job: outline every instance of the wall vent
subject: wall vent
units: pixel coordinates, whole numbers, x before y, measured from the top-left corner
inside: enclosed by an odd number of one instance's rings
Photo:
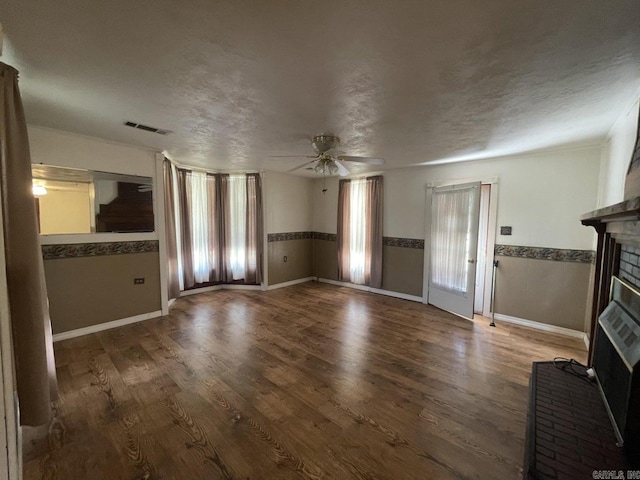
[[[162,129],[150,126],[129,121],[127,121],[123,124],[126,125],[126,126],[162,135],[167,135],[172,132],[170,130]]]

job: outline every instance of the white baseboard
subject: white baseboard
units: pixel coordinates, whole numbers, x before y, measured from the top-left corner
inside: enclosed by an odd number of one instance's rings
[[[183,297],[208,292],[222,290],[222,285],[217,285],[213,286],[203,287],[200,288],[182,291],[180,293],[180,297]]]
[[[177,299],[175,298],[171,298],[173,299],[169,299],[168,302],[167,306],[170,307],[174,304]]]
[[[242,290],[261,291],[263,286],[259,285],[250,285],[228,284],[224,284],[226,285],[222,285],[222,289],[225,290]]]
[[[369,287],[369,286],[353,284],[353,283],[337,281],[328,279],[321,278],[317,278],[318,282],[326,283],[355,289],[367,292],[374,293],[401,299],[417,302],[422,302],[422,297],[396,292],[380,289]]]
[[[589,351],[590,341],[589,337],[587,333],[584,333],[583,340],[587,349]]]
[[[262,290],[261,285],[244,285],[224,284],[222,285],[218,285],[203,287],[195,289],[187,290],[180,292],[180,297],[221,290],[253,290],[258,291]]]
[[[306,278],[302,278],[290,281],[278,283],[277,284],[269,285],[266,290],[272,290],[304,283],[311,281],[313,281],[315,277],[304,277]]]
[[[499,321],[510,323],[535,329],[545,331],[575,338],[583,339],[586,333],[579,331],[557,326],[551,325],[511,316],[497,313],[495,313],[494,318]]]
[[[53,335],[53,342],[69,339],[94,333],[122,326],[127,325],[162,316],[161,310],[146,313],[121,319],[94,325],[56,334]]]

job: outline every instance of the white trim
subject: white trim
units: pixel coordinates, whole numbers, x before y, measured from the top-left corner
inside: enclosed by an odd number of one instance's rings
[[[272,290],[281,288],[295,285],[305,283],[311,281],[313,281],[315,277],[309,276],[311,277],[307,277],[294,280],[271,285],[267,286],[266,290]]]
[[[197,294],[202,293],[221,290],[223,286],[221,285],[215,285],[213,286],[203,287],[195,289],[188,290],[182,291],[180,293],[180,297],[183,297]]]
[[[187,290],[180,292],[180,297],[188,296],[203,293],[214,291],[223,290],[243,290],[260,291],[263,289],[261,285],[251,285],[229,284],[222,284],[220,285],[216,285]]]
[[[164,196],[164,183],[163,164],[164,158],[162,154],[157,154],[155,159],[156,165],[155,177],[152,179],[153,185],[153,190],[152,188],[155,227],[155,231],[158,235],[159,255],[160,290],[161,298],[161,310],[163,315],[168,315],[168,269],[165,221]]]
[[[421,296],[417,296],[403,293],[399,292],[395,292],[381,289],[370,288],[370,292],[383,295],[401,299],[422,303],[423,299]]]
[[[587,351],[589,350],[590,342],[590,341],[589,337],[587,333],[584,333],[583,339],[586,349],[587,347]]]
[[[487,247],[485,267],[485,284],[483,306],[483,316],[490,317],[491,313],[491,299],[493,279],[494,273],[497,273],[493,266],[495,259],[495,250],[497,229],[499,182],[497,180],[491,183],[490,191],[489,206],[488,233],[486,247]],[[495,292],[493,294],[495,298]]]
[[[262,291],[262,285],[251,285],[231,284],[225,284],[220,286],[223,288],[221,289],[226,290],[241,290],[258,291]]]
[[[424,215],[425,235],[424,233],[423,275],[422,304],[428,304],[429,298],[430,259],[431,257],[431,243],[430,239],[431,233],[431,211],[433,192],[433,187],[427,186],[425,193],[425,208]]]
[[[66,234],[44,235],[40,235],[40,241],[41,245],[76,244],[89,243],[122,242],[137,241],[143,241],[158,240],[159,236],[157,232],[147,232],[143,233],[98,233],[76,234]]]
[[[488,234],[487,241],[487,250],[484,279],[485,285],[485,291],[482,316],[490,317],[491,313],[491,288],[494,272],[493,265],[495,258],[495,249],[497,229],[499,177],[490,177],[482,179],[475,178],[471,179],[467,179],[445,180],[427,183],[426,186],[425,217],[424,256],[423,279],[423,292],[422,301],[425,305],[429,303],[430,254],[431,250],[431,208],[433,189],[438,186],[446,186],[461,183],[478,182],[491,185],[489,204]]]
[[[257,173],[262,174],[265,170],[257,169],[213,169],[205,167],[190,165],[182,163],[176,160],[165,150],[159,153],[164,157],[171,161],[176,167],[184,170],[188,170],[196,172],[200,172],[210,174],[228,173],[229,174],[250,174]],[[285,173],[283,172],[279,172],[273,171],[273,173]]]
[[[268,175],[261,171],[260,174],[262,186],[262,206],[263,236],[262,240],[263,244],[262,251],[263,252],[262,259],[262,273],[263,271],[261,286],[262,290],[265,291],[269,289],[269,265],[268,258],[269,254],[268,233],[270,229],[270,216],[267,215],[268,209],[268,196],[266,192],[268,188],[267,185],[269,181],[268,179]]]
[[[168,300],[168,306],[169,308],[174,304],[177,299],[175,298],[173,298]]]
[[[480,182],[482,184],[490,184],[492,185],[498,183],[500,177],[491,177],[484,179],[479,179],[476,177],[472,178],[448,180],[444,180],[432,182],[427,183],[426,186],[432,188],[450,186],[454,186],[463,185],[463,184]]]
[[[379,294],[392,297],[421,303],[423,301],[423,297],[417,296],[375,288],[364,285],[359,285],[347,282],[343,282],[334,280],[321,278],[317,278],[318,282],[341,286],[354,289],[371,293]]]
[[[162,310],[158,310],[156,311],[150,312],[134,316],[112,321],[89,326],[56,334],[53,335],[53,342],[69,339],[123,326],[162,316]]]
[[[497,313],[495,313],[494,318],[499,321],[510,323],[522,326],[570,337],[574,338],[583,339],[585,333],[581,331],[566,328],[534,321]]]

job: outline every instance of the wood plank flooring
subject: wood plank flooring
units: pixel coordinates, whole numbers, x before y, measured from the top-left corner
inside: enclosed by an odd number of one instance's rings
[[[486,318],[472,323],[423,304],[313,282],[268,292],[226,290],[185,297],[174,303],[168,316],[57,343],[55,350],[61,397],[47,439],[30,443],[25,460],[25,479],[517,479],[522,461],[530,362],[564,355],[585,362],[585,349],[582,341],[503,324],[491,329]]]

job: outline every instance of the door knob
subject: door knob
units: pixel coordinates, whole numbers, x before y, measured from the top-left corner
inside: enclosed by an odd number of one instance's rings
[[[475,259],[470,259],[469,258],[468,263],[474,264],[472,263],[475,263]]]

